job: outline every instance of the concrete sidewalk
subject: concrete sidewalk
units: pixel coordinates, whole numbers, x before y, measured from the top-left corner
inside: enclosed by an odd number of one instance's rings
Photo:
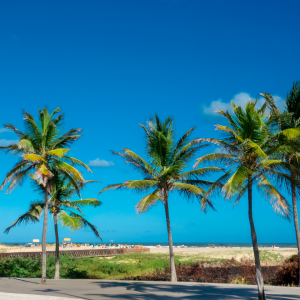
[[[169,300],[180,299],[189,299],[187,300],[200,299],[228,300],[239,299],[248,300],[257,299],[257,286],[224,284],[185,283],[155,282],[121,281],[99,280],[85,280],[81,279],[67,280],[47,280],[47,285],[39,285],[40,279],[4,278],[0,278],[0,291],[4,293],[25,294],[49,296],[63,297],[70,298],[92,300],[105,300],[112,299],[125,300],[129,299],[138,300],[148,300],[165,299]],[[267,300],[300,300],[300,288],[280,287],[274,287],[266,286]],[[32,296],[27,299],[34,299]],[[16,298],[6,298],[9,299],[18,299]]]
[[[46,296],[27,294],[22,294],[8,293],[4,293],[0,292],[0,300],[74,300],[74,298],[69,298],[53,296]]]

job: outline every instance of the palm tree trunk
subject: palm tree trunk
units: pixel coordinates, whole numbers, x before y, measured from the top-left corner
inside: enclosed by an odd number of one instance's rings
[[[298,218],[296,196],[296,192],[295,185],[293,184],[291,185],[292,193],[293,213],[295,229],[296,233],[296,237],[298,250],[299,260],[299,279],[298,286],[300,286],[300,240],[299,223]],[[292,178],[296,178],[295,177],[293,173],[291,174]]]
[[[44,218],[43,230],[42,243],[42,274],[41,283],[46,283],[46,240],[47,232],[48,214],[48,196],[47,187],[46,187],[45,197],[45,201]]]
[[[55,234],[56,240],[55,257],[55,274],[54,279],[60,279],[59,262],[59,238],[58,233],[57,218],[57,214],[58,213],[54,212],[54,220]]]
[[[264,287],[263,276],[262,276],[260,260],[258,246],[257,241],[257,237],[253,220],[252,209],[252,176],[248,174],[248,197],[249,211],[248,211],[251,230],[251,235],[253,247],[255,262],[256,273],[258,289],[258,299],[261,300],[266,300],[265,292],[264,291]]]
[[[169,214],[168,201],[168,192],[166,189],[164,192],[163,190],[164,197],[164,201],[166,217],[167,226],[168,236],[169,247],[170,257],[171,276],[171,282],[177,282],[176,268],[175,265],[174,254],[172,238],[170,222]]]

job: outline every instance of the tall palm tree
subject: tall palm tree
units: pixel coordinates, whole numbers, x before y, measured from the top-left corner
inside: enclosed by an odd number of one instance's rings
[[[59,246],[58,223],[58,219],[63,227],[65,226],[72,230],[76,230],[87,227],[91,229],[97,237],[102,240],[96,227],[87,221],[83,216],[81,209],[81,207],[90,206],[96,207],[101,205],[100,201],[94,198],[90,198],[77,200],[69,200],[78,193],[77,187],[74,187],[72,182],[67,179],[66,177],[56,172],[51,180],[52,190],[52,196],[49,201],[48,210],[53,215],[56,241],[55,256],[55,274],[54,279],[60,279],[59,264]],[[6,228],[5,233],[9,233],[12,228],[22,224],[39,222],[41,215],[45,208],[45,202],[41,200],[39,201],[31,202],[29,209],[26,213],[22,215],[10,226]],[[45,194],[46,188],[34,178],[33,179],[37,184],[36,190],[40,192],[41,196]],[[87,181],[80,184],[79,188],[81,189],[89,183],[94,181]]]
[[[261,94],[266,99],[270,106],[271,114],[274,119],[275,123],[278,124],[281,129],[300,129],[300,82],[295,82],[291,90],[287,95],[286,100],[286,111],[282,112],[277,108],[275,104],[274,99],[270,94]],[[300,169],[300,158],[299,154],[300,150],[300,141],[299,139],[294,143],[291,144],[291,141],[285,139],[281,141],[281,145],[285,145],[286,149],[281,154],[282,159],[292,164],[295,168]],[[298,215],[297,206],[297,192],[300,193],[297,190],[297,187],[292,181],[287,188],[292,196],[293,216],[299,259],[299,275],[300,273],[300,235]],[[299,179],[298,174],[290,170],[290,176],[295,179]],[[300,286],[300,274],[299,279],[298,286]]]
[[[75,180],[79,182],[84,180],[81,173],[73,165],[80,165],[91,171],[86,165],[77,159],[66,155],[70,149],[65,148],[82,136],[78,134],[82,129],[72,129],[65,134],[61,134],[61,125],[64,114],[59,114],[56,118],[55,116],[60,110],[60,108],[55,109],[51,115],[45,107],[41,112],[39,109],[39,120],[35,121],[33,117],[28,112],[23,111],[25,132],[19,130],[11,124],[5,124],[5,127],[14,131],[17,135],[19,139],[18,144],[13,144],[0,148],[6,152],[19,157],[19,161],[16,164],[7,174],[0,188],[1,190],[8,183],[8,192],[12,191],[18,185],[22,186],[23,182],[34,169],[34,176],[46,187],[45,200],[45,211],[48,212],[48,197],[52,193],[50,181],[53,176],[53,170],[60,172],[76,185]],[[42,245],[42,283],[46,283],[46,242],[48,215],[46,212],[44,218]]]
[[[224,117],[228,123],[228,126],[216,125],[216,129],[219,130],[224,137],[223,139],[200,139],[201,143],[205,141],[211,143],[218,145],[225,153],[214,153],[203,156],[198,159],[194,167],[200,163],[213,162],[220,164],[225,164],[230,169],[226,173],[217,180],[215,184],[211,186],[202,200],[202,205],[205,206],[207,197],[218,195],[221,190],[225,195],[225,198],[230,200],[236,196],[235,205],[238,204],[243,195],[248,191],[248,211],[255,262],[258,290],[258,299],[266,299],[265,296],[256,232],[253,219],[252,202],[252,194],[253,184],[269,200],[276,212],[290,220],[290,206],[284,197],[271,182],[272,180],[293,181],[292,178],[285,173],[288,169],[300,173],[295,167],[285,162],[278,159],[276,155],[278,151],[278,139],[282,136],[291,139],[296,138],[299,134],[299,130],[288,129],[276,132],[272,129],[271,123],[266,114],[267,102],[260,109],[256,108],[257,101],[248,101],[245,107],[237,106],[232,100],[233,114],[219,110],[216,112]]]
[[[155,114],[155,119],[148,121],[147,126],[139,125],[145,130],[146,144],[146,151],[148,158],[148,162],[134,152],[126,148],[123,149],[122,153],[113,152],[113,154],[120,156],[134,169],[142,173],[143,179],[137,180],[130,180],[123,183],[109,185],[99,192],[101,193],[108,190],[117,190],[130,189],[137,192],[151,192],[139,201],[136,206],[136,210],[138,214],[145,212],[160,201],[164,204],[165,210],[168,236],[170,257],[171,275],[171,281],[177,281],[170,221],[169,212],[169,193],[175,191],[189,199],[195,197],[200,201],[206,192],[205,189],[213,183],[200,178],[215,172],[221,171],[223,169],[216,167],[201,168],[185,172],[184,170],[197,152],[203,147],[196,139],[189,141],[193,128],[189,130],[177,141],[175,141],[175,132],[172,118],[167,118],[163,123]]]

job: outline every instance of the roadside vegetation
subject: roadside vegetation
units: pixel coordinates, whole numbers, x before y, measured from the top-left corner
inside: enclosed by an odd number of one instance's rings
[[[168,254],[133,253],[133,254],[120,255],[113,257],[97,257],[77,258],[73,259],[70,255],[65,255],[60,257],[60,275],[62,279],[88,279],[131,280],[166,281],[170,281],[170,260]],[[255,267],[253,258],[244,257],[238,261],[234,256],[230,259],[226,258],[219,258],[200,255],[175,255],[174,258],[179,281],[218,283],[255,284]],[[266,284],[273,285],[288,285],[293,286],[297,284],[298,255],[296,255],[284,260],[283,256],[278,253],[266,250],[260,251],[262,264],[262,272],[264,276]],[[41,259],[32,260],[29,258],[15,258],[0,261],[0,277],[8,277],[39,278],[41,275]],[[47,260],[47,278],[55,278],[55,256],[50,256]]]

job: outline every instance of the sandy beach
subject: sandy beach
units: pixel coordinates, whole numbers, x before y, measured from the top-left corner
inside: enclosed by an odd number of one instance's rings
[[[201,259],[206,260],[225,259],[229,259],[233,258],[239,261],[243,258],[250,259],[254,259],[253,250],[252,248],[174,248],[175,255],[187,256],[188,257],[193,256],[201,261]],[[297,253],[297,248],[274,248],[276,249],[268,248],[259,248],[260,252],[261,260],[262,265],[274,265],[279,264],[285,259]],[[151,248],[150,253],[156,253],[169,254],[169,248],[167,247],[165,248]]]
[[[192,248],[174,248],[174,252],[178,254],[185,255],[200,254],[227,253],[236,253],[253,251],[253,249],[249,247],[250,248],[194,248],[190,247]],[[276,249],[268,248],[259,248],[259,250],[264,251],[264,250],[276,252],[284,254],[288,256],[292,255],[298,252],[296,248],[274,248]],[[150,251],[152,253],[169,253],[169,249],[170,248],[167,247],[163,248],[151,248]]]
[[[175,254],[182,256],[186,256],[188,260],[188,258],[192,256],[198,260],[204,260],[229,259],[233,258],[237,260],[241,260],[242,258],[253,259],[253,252],[252,248],[191,248],[174,248]],[[297,248],[260,248],[262,264],[276,264],[276,261],[281,262],[285,259],[297,253]],[[10,246],[0,245],[0,253],[6,253],[29,252],[41,252],[41,246],[31,247]],[[150,248],[150,253],[155,254],[169,254],[169,248],[167,247],[156,248],[152,247],[154,248]],[[91,249],[88,247],[61,248],[61,246],[60,251],[77,250],[82,250]],[[48,246],[46,251],[55,251],[55,248],[52,246]]]

